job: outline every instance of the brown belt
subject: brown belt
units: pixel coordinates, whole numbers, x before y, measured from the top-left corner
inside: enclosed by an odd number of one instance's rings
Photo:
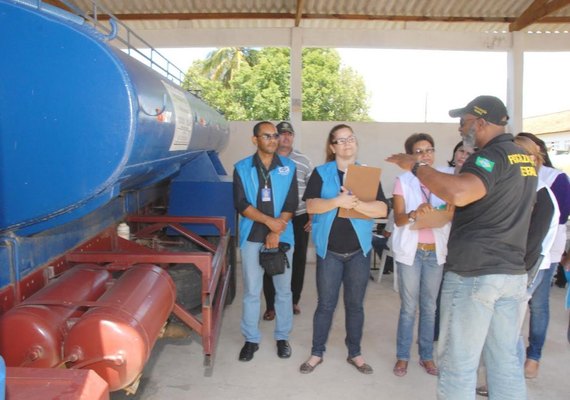
[[[417,249],[425,251],[435,251],[436,248],[435,243],[418,243],[417,248]]]

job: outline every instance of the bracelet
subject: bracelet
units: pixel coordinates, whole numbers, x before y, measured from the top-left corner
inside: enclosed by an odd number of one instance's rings
[[[428,164],[424,162],[416,162],[412,168],[411,171],[414,176],[417,176],[417,171],[420,166],[427,166]]]

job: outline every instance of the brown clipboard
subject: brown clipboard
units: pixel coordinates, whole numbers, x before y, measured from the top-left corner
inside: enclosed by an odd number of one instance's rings
[[[362,201],[375,201],[377,196],[379,181],[380,183],[381,169],[379,168],[352,164],[349,165],[345,174],[343,186],[350,191]],[[371,218],[353,209],[340,208],[339,213],[339,217],[346,218],[352,218],[369,219]]]
[[[448,210],[436,210],[423,214],[417,214],[416,220],[412,226],[410,226],[410,230],[417,230],[425,228],[439,228],[443,226],[452,220],[453,214],[455,212]]]

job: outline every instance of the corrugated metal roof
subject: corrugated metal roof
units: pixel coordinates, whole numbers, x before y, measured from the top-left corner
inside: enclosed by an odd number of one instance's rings
[[[487,32],[492,31],[508,31],[511,23],[523,15],[528,8],[534,4],[535,0],[498,0],[484,1],[462,0],[326,0],[142,0],[99,0],[100,4],[124,20],[128,20],[143,29],[169,28],[176,25],[172,21],[184,21],[185,28],[226,28],[291,27],[296,25],[308,28],[403,30],[407,29],[424,30]],[[524,31],[561,32],[570,31],[570,1],[554,0],[541,8],[536,6],[533,15],[542,15],[555,3],[564,7],[549,13],[542,21],[523,27]],[[91,9],[91,0],[74,0],[82,9]],[[296,21],[298,10],[301,17]],[[55,0],[50,3],[59,3]]]

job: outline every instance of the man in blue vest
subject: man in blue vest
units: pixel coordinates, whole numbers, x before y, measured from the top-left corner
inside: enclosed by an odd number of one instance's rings
[[[298,189],[295,163],[287,158],[276,155],[279,135],[275,126],[271,122],[263,121],[254,125],[252,141],[257,148],[257,153],[236,163],[233,178],[234,204],[241,217],[239,227],[240,244],[243,284],[243,292],[241,330],[245,338],[245,344],[239,354],[239,361],[250,361],[259,347],[261,336],[259,328],[260,310],[260,297],[263,284],[263,270],[259,262],[259,253],[263,246],[267,248],[277,248],[281,242],[291,246],[286,254],[290,266],[294,247],[293,227],[291,221],[298,204]],[[276,292],[275,301],[276,320],[274,334],[277,345],[277,355],[281,358],[289,358],[292,352],[287,338],[292,328],[292,317],[291,268],[286,268],[284,273],[272,276]]]

